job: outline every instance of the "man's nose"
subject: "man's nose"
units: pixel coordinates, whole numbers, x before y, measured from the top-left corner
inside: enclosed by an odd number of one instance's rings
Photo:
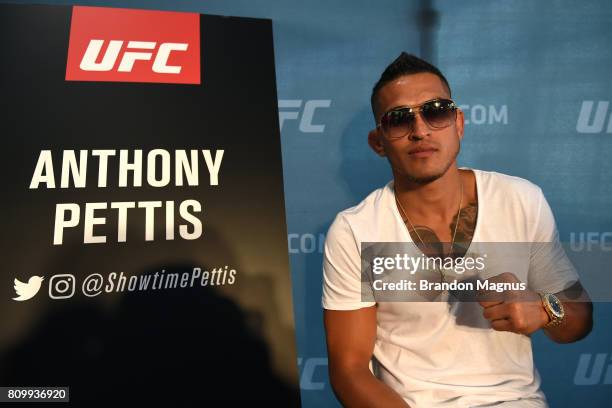
[[[431,129],[426,121],[422,118],[421,112],[417,112],[415,115],[415,119],[414,128],[410,138],[421,139],[431,134]]]

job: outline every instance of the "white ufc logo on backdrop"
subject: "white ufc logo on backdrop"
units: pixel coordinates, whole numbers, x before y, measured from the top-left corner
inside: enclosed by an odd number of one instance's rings
[[[299,131],[305,133],[323,133],[325,129],[325,124],[315,124],[314,121],[315,112],[317,109],[328,108],[331,106],[331,99],[320,99],[306,100],[302,108],[302,100],[284,99],[278,100],[280,130],[283,131],[283,126],[286,120],[299,120]]]
[[[611,116],[609,113],[609,101],[598,101],[596,105],[594,101],[588,100],[582,101],[582,103],[577,122],[576,129],[578,133],[591,134],[603,133],[606,120]],[[612,133],[612,118],[608,123],[605,133]]]
[[[325,382],[321,381],[315,381],[314,379],[317,371],[323,371],[318,373],[318,375],[322,375],[327,371],[328,359],[324,357],[316,357],[306,358],[298,357],[298,365],[302,370],[300,377],[300,389],[312,391],[315,390],[323,390],[325,387]]]
[[[605,232],[570,232],[570,247],[572,251],[585,251],[589,252],[595,250],[607,252],[612,252],[612,231],[607,231]]]
[[[609,353],[599,353],[595,354],[591,353],[584,353],[580,355],[574,378],[574,384],[580,386],[597,385],[601,384],[608,385],[612,385],[612,364]]]

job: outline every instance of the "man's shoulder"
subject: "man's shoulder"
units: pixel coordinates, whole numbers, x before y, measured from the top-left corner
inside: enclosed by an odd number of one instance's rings
[[[327,238],[349,237],[357,241],[374,241],[383,239],[384,235],[390,228],[393,229],[393,206],[389,205],[393,197],[391,180],[383,186],[376,189],[370,193],[361,201],[357,204],[341,211],[336,215],[328,231]]]
[[[492,171],[488,171],[476,169],[472,169],[482,182],[483,186],[479,186],[487,189],[489,193],[513,196],[519,197],[532,198],[540,195],[542,190],[537,184],[525,178],[513,175]]]
[[[385,195],[389,192],[392,187],[392,180],[385,184],[385,185],[374,190],[370,193],[361,201],[357,204],[341,211],[336,215],[336,220],[343,219],[350,223],[352,221],[356,221],[362,219],[371,219],[372,216],[379,211],[380,207],[384,205],[386,199]]]

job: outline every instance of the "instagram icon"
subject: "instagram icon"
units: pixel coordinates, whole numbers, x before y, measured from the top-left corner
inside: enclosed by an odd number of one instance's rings
[[[52,276],[49,281],[49,297],[52,299],[65,299],[69,298],[73,296],[75,291],[75,279],[74,275],[70,274],[58,274]]]

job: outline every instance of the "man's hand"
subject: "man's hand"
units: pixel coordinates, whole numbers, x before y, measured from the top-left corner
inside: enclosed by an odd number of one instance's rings
[[[411,408],[396,391],[373,375],[369,368],[369,364],[372,357],[376,339],[377,321],[377,306],[372,306],[355,310],[324,310],[324,320],[327,337],[330,379],[333,390],[344,407],[353,408],[365,407],[370,408]]]
[[[492,329],[500,331],[508,331],[525,335],[529,335],[546,325],[549,321],[549,317],[544,308],[539,294],[533,291],[527,289],[525,290],[517,290],[498,292],[491,291],[479,293],[479,303],[483,308],[483,316],[490,322]],[[488,279],[489,283],[519,283],[520,281],[514,274],[507,272]]]

